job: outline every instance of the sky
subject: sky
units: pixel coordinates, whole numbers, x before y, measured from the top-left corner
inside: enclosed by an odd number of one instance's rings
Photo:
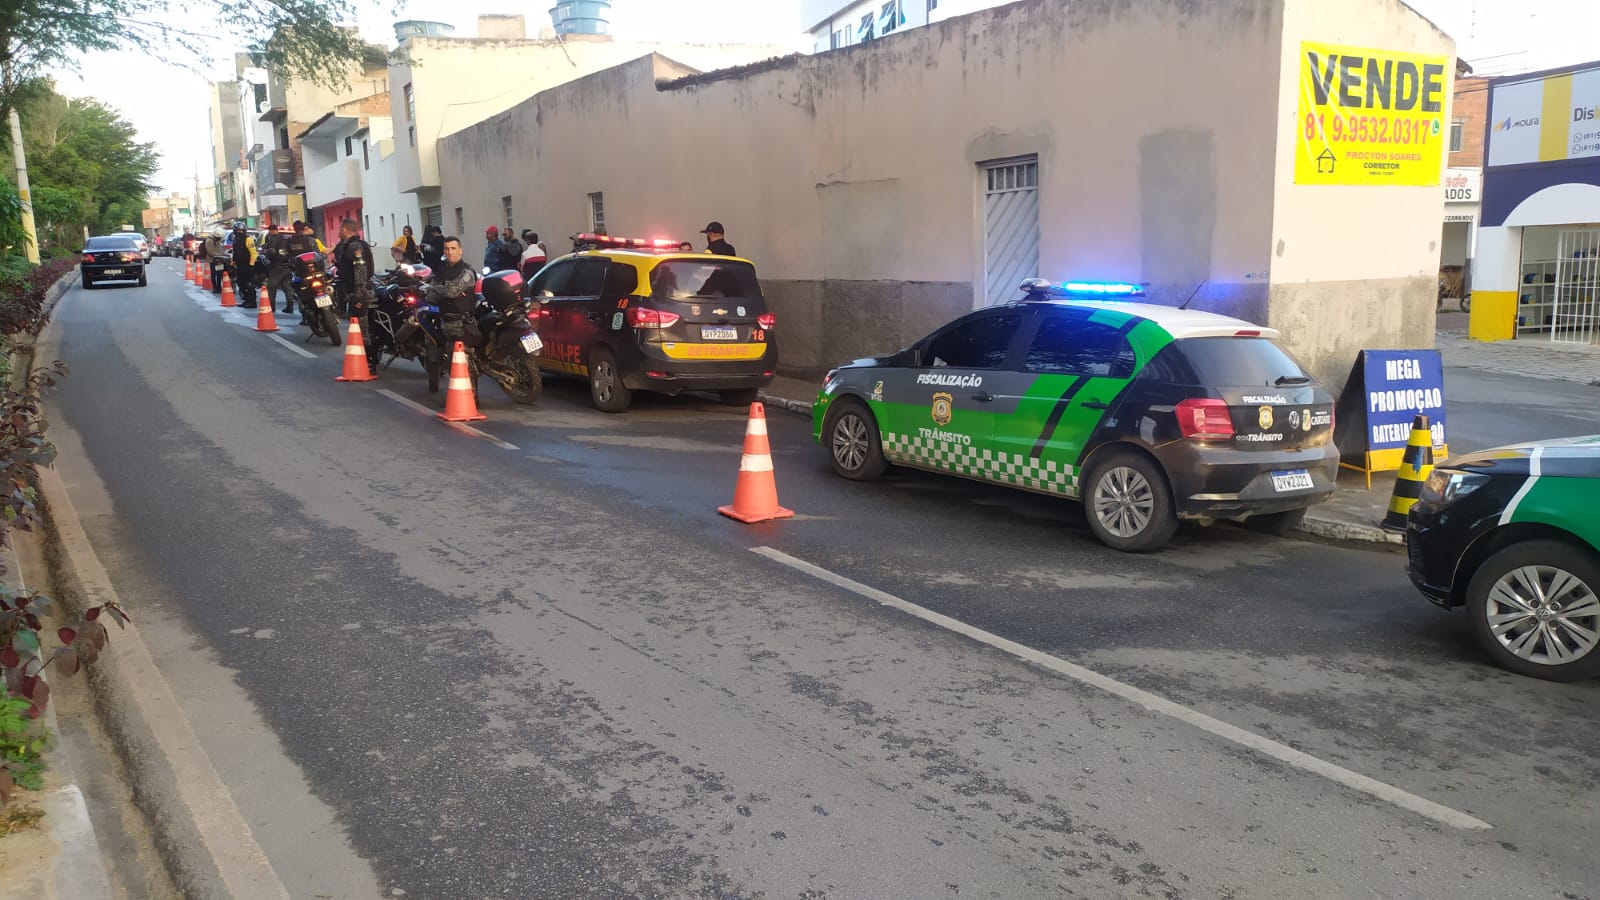
[[[197,171],[201,184],[212,181],[206,77],[194,70],[211,71],[214,77],[231,77],[231,47],[219,45],[220,59],[213,64],[197,59],[187,68],[161,54],[138,51],[93,54],[83,58],[78,74],[65,74],[57,87],[70,96],[95,96],[120,111],[163,155],[156,182],[164,191],[193,191]],[[1481,74],[1501,74],[1542,69],[1600,58],[1600,44],[1595,43],[1594,9],[1600,0],[1405,0],[1413,8],[1457,39],[1459,53]],[[800,30],[799,0],[612,0],[612,31],[618,38],[793,43]],[[475,35],[475,17],[481,13],[523,13],[531,33],[549,22],[548,11],[554,0],[523,4],[512,0],[410,0],[397,18],[392,0],[361,0],[360,29],[369,40],[393,46],[392,22],[399,17],[445,21],[457,26],[457,34]]]

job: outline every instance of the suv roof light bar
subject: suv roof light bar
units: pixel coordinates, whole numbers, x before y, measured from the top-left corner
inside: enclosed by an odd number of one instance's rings
[[[1076,298],[1121,299],[1144,297],[1146,285],[1137,283],[1106,281],[1067,281],[1056,284],[1042,278],[1032,278],[1024,281],[1019,288],[1025,292],[1027,300],[1041,300],[1055,298]]]

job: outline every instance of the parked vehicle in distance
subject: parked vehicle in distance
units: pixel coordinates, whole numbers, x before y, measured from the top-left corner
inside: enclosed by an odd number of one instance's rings
[[[103,281],[136,281],[140,287],[148,285],[144,257],[133,235],[107,235],[88,238],[82,251],[80,261],[82,285],[86,290]]]
[[[1445,609],[1465,607],[1475,639],[1498,665],[1520,674],[1561,682],[1600,676],[1600,480],[1600,435],[1506,446],[1451,458],[1433,469],[1407,519],[1408,574],[1423,596]]]
[[[1025,298],[966,314],[896,354],[852,362],[830,371],[813,408],[813,435],[829,452],[836,473],[851,480],[875,479],[891,464],[940,472],[1083,501],[1094,536],[1115,550],[1150,551],[1167,544],[1181,520],[1238,520],[1247,526],[1277,534],[1298,524],[1308,507],[1327,499],[1335,488],[1339,454],[1333,443],[1334,398],[1276,343],[1279,332],[1232,317],[1136,302],[1143,287],[1127,283],[1071,282],[1056,286],[1036,278],[1024,283]]]
[[[149,241],[144,235],[135,232],[128,233],[134,238],[139,248],[144,263],[147,264],[153,259],[153,252]]]

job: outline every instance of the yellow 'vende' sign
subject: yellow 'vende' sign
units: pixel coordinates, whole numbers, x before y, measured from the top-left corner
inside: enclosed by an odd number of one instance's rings
[[[1299,99],[1295,128],[1295,180],[1296,184],[1433,186],[1440,184],[1444,143],[1448,136],[1443,114],[1450,87],[1450,57],[1308,42],[1302,42],[1299,63]]]

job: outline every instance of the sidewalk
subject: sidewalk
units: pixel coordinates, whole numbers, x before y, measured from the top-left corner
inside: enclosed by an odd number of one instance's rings
[[[1510,341],[1486,342],[1471,340],[1464,332],[1439,332],[1436,340],[1445,368],[1468,368],[1509,375],[1569,381],[1600,387],[1600,345],[1553,342],[1547,336],[1532,336]]]
[[[1378,524],[1386,512],[1395,479],[1393,472],[1374,474],[1371,491],[1366,490],[1365,475],[1341,468],[1337,490],[1329,500],[1310,509],[1300,530],[1308,534],[1327,539],[1382,544],[1403,544],[1403,536],[1383,530]],[[761,395],[762,401],[771,406],[780,407],[809,418],[820,383],[781,376],[776,378]]]

